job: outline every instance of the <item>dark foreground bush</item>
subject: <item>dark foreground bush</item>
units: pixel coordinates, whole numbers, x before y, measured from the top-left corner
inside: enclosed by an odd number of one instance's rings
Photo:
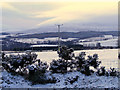
[[[98,61],[98,56],[99,55],[95,54],[92,56],[88,56],[87,60],[86,58],[85,60],[86,54],[85,52],[82,52],[79,54],[80,55],[75,57],[76,61],[77,70],[86,75],[90,75],[95,72],[89,68],[92,67],[95,69],[97,69],[99,66],[101,62],[102,61]]]
[[[2,61],[2,66],[3,66],[5,70],[15,75],[21,75],[25,77],[25,79],[26,79],[30,80],[33,84],[40,83],[40,84],[51,83],[55,83],[56,81],[54,77],[50,79],[48,78],[47,77],[45,74],[47,70],[48,66],[47,63],[43,63],[41,60],[37,59],[36,60],[37,56],[35,53],[27,52],[25,54],[19,55],[20,54],[16,55],[12,55],[6,56],[4,55],[2,60],[3,62]]]
[[[110,68],[109,70],[106,70],[105,67],[101,67],[97,70],[96,74],[99,76],[119,76],[119,72],[114,68]]]
[[[50,64],[50,68],[51,72],[56,73],[67,73],[68,70],[71,71],[73,70],[74,66],[73,64],[75,64],[74,61],[73,57],[74,59],[74,52],[73,54],[74,51],[71,47],[69,50],[69,48],[65,46],[63,47],[59,47],[58,51],[57,52],[60,58],[61,59],[55,60],[53,60]]]
[[[60,59],[56,60],[54,60],[50,63],[50,67],[49,70],[53,73],[66,73],[67,71],[67,62],[64,61],[66,60]]]

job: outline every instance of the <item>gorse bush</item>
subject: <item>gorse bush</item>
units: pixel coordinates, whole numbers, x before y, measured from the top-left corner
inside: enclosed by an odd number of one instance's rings
[[[65,60],[72,60],[73,56],[74,58],[74,52],[73,54],[74,50],[71,48],[69,49],[68,47],[64,46],[63,47],[59,47],[58,52],[57,50],[59,57],[60,57]]]
[[[59,48],[57,52],[60,58],[61,59],[55,60],[53,60],[50,64],[50,68],[51,72],[56,73],[65,73],[68,71],[68,67],[70,71],[71,70],[73,69],[73,65],[72,62],[73,64],[74,52],[73,54],[74,51],[71,47],[69,50],[69,48],[65,46],[63,47],[59,47]]]
[[[20,75],[24,76],[24,77],[32,82],[32,84],[40,83],[41,84],[50,83],[48,82],[53,83],[57,82],[56,81],[54,78],[52,79],[47,78],[45,74],[47,70],[48,66],[47,63],[42,62],[40,59],[36,59],[37,57],[38,56],[34,53],[31,53],[30,51],[28,52],[24,53],[26,54],[18,55],[20,54],[16,55],[12,55],[6,56],[4,55],[2,60],[3,62],[2,61],[2,66],[3,66],[5,70],[15,75],[17,74]]]
[[[98,74],[96,75],[103,76],[119,76],[119,72],[116,70],[114,69],[116,68],[111,68],[110,66],[110,70],[107,71],[105,68],[105,66],[104,68],[103,66],[99,68],[96,73]]]
[[[66,60],[60,59],[56,60],[53,60],[50,64],[50,69],[52,73],[66,73],[67,71],[67,62],[64,61]]]
[[[95,72],[89,68],[92,67],[95,69],[97,69],[99,66],[101,62],[96,60],[98,60],[98,56],[99,55],[95,54],[92,56],[88,56],[88,57],[86,60],[85,57],[86,56],[85,52],[82,52],[78,55],[80,56],[75,57],[77,62],[76,61],[77,70],[80,71],[82,72],[80,73],[84,73],[86,75],[90,75]]]

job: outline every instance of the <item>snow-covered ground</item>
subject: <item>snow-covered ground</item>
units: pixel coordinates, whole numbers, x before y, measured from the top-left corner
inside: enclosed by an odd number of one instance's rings
[[[117,47],[118,45],[118,39],[116,38],[114,39],[110,39],[101,41],[97,41],[87,42],[83,42],[79,43],[79,44],[87,46],[96,45],[97,43],[101,43],[101,46],[108,46]]]
[[[0,35],[0,38],[5,38],[10,35]]]
[[[118,45],[118,37],[109,35],[107,35],[100,37],[96,37],[84,39],[79,40],[78,44],[80,44],[86,46],[96,46],[98,42],[99,44],[100,42],[101,46],[108,46],[117,47]]]
[[[31,47],[58,47],[58,45],[53,45],[44,44],[40,45],[31,45]]]
[[[19,76],[12,76],[9,72],[8,74],[5,70],[4,72],[2,72],[3,77],[1,78],[4,80],[1,80],[2,84],[1,85],[2,87],[17,88],[15,87],[20,88],[118,88],[118,77],[114,77],[110,76],[109,77],[105,76],[98,76],[94,74],[90,76],[84,76],[86,75],[79,73],[81,72],[69,72],[66,74],[52,74],[57,80],[57,82],[53,84],[40,84],[32,85],[29,81],[25,80],[24,79],[23,77]],[[69,82],[68,83],[68,78],[71,79],[76,77],[77,76],[78,76],[78,80],[76,81],[72,84]],[[48,73],[46,73],[49,78],[50,76],[49,71]]]
[[[104,47],[108,46],[117,47],[118,45],[118,37],[117,36],[107,35],[102,35],[104,36],[94,37],[84,39],[80,39],[80,40],[74,43],[79,44],[86,46],[96,46],[98,42],[99,43],[102,45],[100,46],[106,46]],[[48,38],[41,39],[35,38],[17,38],[11,39],[12,41],[25,43],[36,44],[40,43],[53,42],[57,42],[58,41],[58,37],[50,37]],[[64,39],[60,38],[62,39],[60,40],[65,42],[75,40],[80,38],[72,38]]]
[[[48,41],[54,42],[58,41],[58,37],[53,37],[49,38],[40,39],[36,38],[24,38],[20,39],[22,38],[18,38],[10,39],[13,41],[17,42],[28,43],[35,44],[39,43],[50,42]],[[70,38],[66,39],[61,39],[61,41],[69,41],[77,39],[78,38]]]

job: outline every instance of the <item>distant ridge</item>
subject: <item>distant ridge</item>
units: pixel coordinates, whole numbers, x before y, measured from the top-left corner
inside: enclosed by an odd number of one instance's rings
[[[78,38],[82,39],[85,38],[96,37],[104,35],[109,35],[118,36],[118,31],[100,31],[102,32],[98,31],[82,31],[80,32],[62,32],[60,33],[62,38],[66,39],[67,38]],[[51,37],[58,37],[58,33],[56,32],[50,32],[46,33],[40,33],[28,34],[18,35],[15,37],[13,38],[37,38],[42,39],[48,37],[46,38]],[[12,39],[12,36],[11,37]]]
[[[1,33],[0,34],[1,35],[9,35],[11,33],[3,32]]]

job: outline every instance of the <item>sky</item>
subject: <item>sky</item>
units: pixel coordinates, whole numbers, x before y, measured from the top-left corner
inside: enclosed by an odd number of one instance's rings
[[[82,31],[86,30],[97,31],[113,31],[117,30],[118,22],[118,2],[114,0],[105,0],[107,1],[99,0],[77,0],[71,1],[73,0],[66,1],[68,0],[55,1],[57,0],[36,1],[30,0],[29,2],[26,0],[26,2],[20,1],[22,2],[11,1],[11,2],[9,0],[1,2],[0,3],[1,15],[0,21],[2,21],[2,23],[0,25],[2,31],[5,32],[51,32],[56,31],[56,24],[64,24],[61,27],[63,32],[68,31]]]

